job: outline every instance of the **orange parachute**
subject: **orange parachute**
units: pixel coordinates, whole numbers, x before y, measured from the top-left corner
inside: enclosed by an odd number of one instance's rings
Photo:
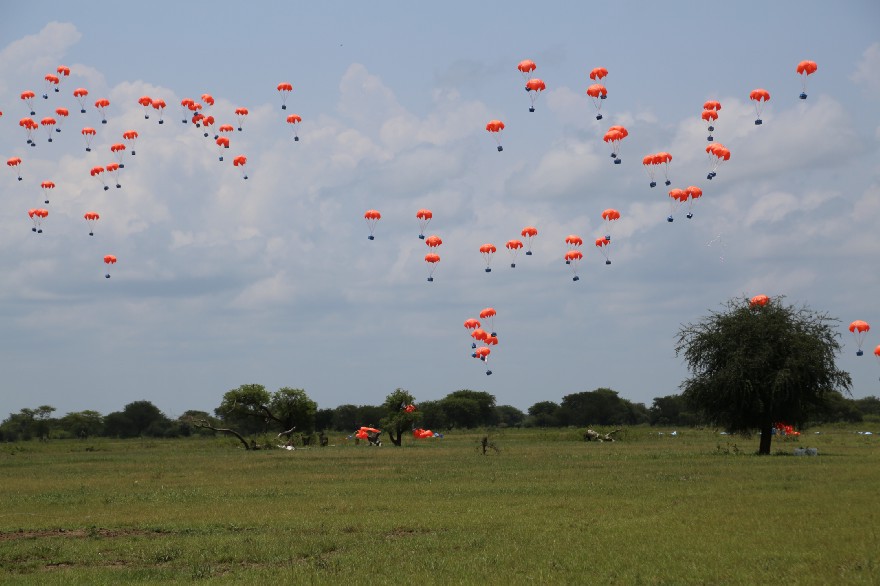
[[[105,98],[101,98],[96,101],[94,105],[98,109],[101,114],[102,120],[101,119],[102,124],[107,124],[106,115],[106,110],[110,105],[110,101]]]
[[[795,71],[801,76],[802,86],[802,92],[799,97],[799,98],[803,100],[807,99],[806,89],[807,87],[807,77],[817,71],[818,67],[815,61],[804,60],[798,63]]]
[[[247,157],[244,155],[238,155],[233,160],[233,166],[239,168],[241,172],[243,179],[249,179],[246,171]]]
[[[433,235],[426,237],[425,242],[428,247],[433,248],[439,247],[442,243],[442,239],[436,235]]]
[[[212,95],[206,93],[201,95],[201,100],[210,107],[214,105],[215,101]]]
[[[119,181],[119,172],[121,165],[117,163],[109,163],[105,168],[106,171],[113,176],[116,183],[116,188],[121,188],[121,185]]]
[[[583,242],[582,238],[577,235],[571,234],[565,237],[565,241],[568,245],[570,250],[574,249],[581,246]]]
[[[89,152],[91,151],[90,145],[93,138],[96,134],[95,129],[90,127],[84,127],[81,131],[81,133],[84,138],[86,146],[86,151]]]
[[[159,117],[158,124],[164,124],[164,120],[162,118],[164,111],[167,106],[166,102],[162,99],[153,99],[151,102],[151,107],[159,112]]]
[[[503,151],[503,147],[501,144],[501,132],[505,127],[504,123],[500,120],[490,120],[486,126],[486,130],[492,134],[496,140],[498,152]]]
[[[540,92],[544,91],[546,87],[545,83],[541,79],[533,78],[528,80],[525,86],[530,98],[531,104],[529,111],[534,113],[535,109],[535,103]]]
[[[494,329],[494,321],[497,313],[495,309],[491,307],[487,307],[481,311],[479,315],[482,320],[487,320],[490,326],[491,333],[491,337],[496,337],[497,335]]]
[[[115,154],[120,168],[124,168],[124,164],[123,159],[126,149],[126,145],[121,143],[116,143],[110,146],[111,152]]]
[[[56,124],[56,120],[51,117],[43,117],[40,123],[46,130],[48,138],[48,142],[53,142],[52,134],[52,130]]]
[[[565,263],[571,267],[573,274],[573,281],[578,281],[579,277],[577,273],[577,267],[583,256],[582,252],[578,250],[570,250],[566,252],[564,257]]]
[[[27,138],[27,144],[32,146],[36,146],[33,137],[33,131],[40,127],[33,119],[28,117],[22,118],[19,122],[19,126],[25,130]]]
[[[368,240],[374,240],[374,231],[377,223],[381,218],[381,214],[379,211],[372,209],[365,211],[364,217],[369,229],[369,233]]]
[[[38,233],[42,233],[42,227],[41,229],[42,222],[49,214],[48,210],[44,209],[32,209],[27,212],[29,216],[32,220],[33,224],[32,231]]]
[[[20,99],[25,102],[28,107],[30,111],[30,115],[33,116],[35,115],[35,109],[34,111],[33,101],[35,97],[35,93],[29,90],[25,90],[20,95]]]
[[[223,153],[224,150],[229,148],[230,144],[230,139],[225,136],[219,136],[215,141],[218,147],[220,153],[218,157],[219,162],[224,160]]]
[[[685,216],[690,220],[693,216],[693,207],[697,199],[701,198],[703,194],[702,189],[696,186],[688,186],[685,190],[685,192],[688,196],[688,212]]]
[[[766,295],[761,294],[755,296],[751,298],[750,303],[750,307],[753,308],[762,307],[766,305],[770,302],[770,298]]]
[[[590,79],[596,81],[601,80],[608,75],[608,70],[603,67],[597,67],[592,69],[589,75]]]
[[[517,65],[517,69],[523,74],[525,80],[529,74],[536,69],[536,65],[533,61],[529,60],[523,60]]]
[[[532,246],[532,239],[537,236],[538,232],[536,228],[532,226],[527,226],[522,229],[521,233],[522,237],[526,238],[527,248],[525,255],[532,255],[531,244]]]
[[[622,126],[611,126],[603,137],[603,141],[610,145],[611,151],[611,156],[614,161],[614,164],[620,164],[621,162],[619,155],[621,148],[621,141],[628,136],[628,131]]]
[[[676,188],[669,191],[668,193],[670,209],[670,213],[667,218],[667,222],[674,222],[674,214],[688,199],[688,194],[686,190],[678,188]]]
[[[476,348],[472,356],[488,364],[488,356],[490,355],[491,351],[488,346],[481,346],[483,347]],[[492,371],[487,368],[486,373],[487,375],[491,375]]]
[[[707,130],[709,133],[707,137],[707,141],[712,142],[714,139],[711,133],[715,130],[714,123],[718,118],[718,114],[716,110],[704,109],[701,115],[702,120],[706,122],[707,126]]]
[[[116,264],[117,260],[116,256],[109,254],[108,254],[104,256],[104,263],[108,265]],[[110,274],[109,272],[105,274],[105,278],[109,279],[110,278]]]
[[[512,239],[508,240],[505,246],[508,249],[511,256],[511,268],[515,268],[515,263],[519,250],[523,248],[523,244],[520,240]]]
[[[45,85],[45,90],[42,96],[44,99],[48,99],[48,93],[50,89],[54,88],[54,92],[58,92],[58,88],[60,81],[59,77],[56,75],[51,73],[44,76],[46,84]]]
[[[716,171],[719,166],[730,159],[731,153],[723,144],[718,143],[714,143],[706,146],[706,152],[708,153],[710,162],[710,170],[706,178],[710,180],[717,175]]]
[[[604,238],[607,242],[611,243],[611,230],[613,223],[620,219],[620,214],[618,210],[609,208],[603,211],[601,215],[605,230]]]
[[[870,329],[870,325],[866,322],[861,320],[854,320],[849,326],[849,331],[853,333],[855,339],[857,344],[857,356],[862,356],[863,352],[862,347],[865,336]]]
[[[294,141],[299,141],[298,133],[297,132],[297,128],[302,119],[299,115],[295,114],[289,114],[286,119],[287,123],[290,124],[294,131]]]
[[[18,157],[12,157],[7,160],[7,166],[15,170],[16,170],[18,182],[22,180],[20,171],[22,162],[22,159]]]
[[[481,324],[476,318],[470,318],[464,321],[464,327],[467,329],[474,330],[480,328]]]
[[[427,280],[429,282],[433,282],[433,274],[436,268],[436,263],[440,262],[440,256],[435,253],[429,253],[425,255],[424,259],[428,266],[429,271]]]
[[[418,209],[416,216],[419,222],[420,229],[419,238],[425,240],[424,231],[430,222],[433,216],[431,210],[427,209]]]
[[[286,109],[286,101],[293,89],[292,83],[286,82],[282,82],[277,85],[277,90],[281,96],[282,104],[281,109],[284,110]]]
[[[61,131],[61,126],[64,121],[69,115],[68,108],[60,107],[55,110],[56,115],[59,117],[58,125],[55,130],[60,133]]]
[[[609,256],[609,252],[610,240],[603,237],[598,237],[595,241],[595,245],[600,251],[605,259],[605,264],[610,266],[611,262]]]
[[[90,171],[90,175],[98,181],[103,187],[105,191],[110,188],[106,185],[106,181],[104,176],[105,170],[104,166],[94,166]]]
[[[128,130],[122,133],[123,138],[128,144],[131,149],[131,155],[136,155],[135,147],[139,134],[134,130]]]
[[[89,228],[89,235],[92,236],[94,235],[94,227],[97,222],[100,218],[100,215],[96,212],[92,211],[88,211],[84,213],[84,218]]]
[[[603,116],[601,112],[602,103],[607,97],[607,90],[604,85],[596,83],[589,86],[586,91],[587,95],[591,98],[596,110],[596,120],[602,120]]]
[[[40,183],[44,193],[44,203],[49,205],[49,192],[55,188],[55,183],[51,181],[44,181]]]
[[[240,108],[236,108],[234,112],[237,118],[238,124],[238,131],[242,131],[242,127],[245,119],[249,113],[248,109],[243,107],[238,107]]]
[[[492,258],[497,249],[492,243],[487,243],[480,246],[479,250],[482,255],[484,260],[486,264],[485,272],[491,272],[491,268],[490,266]]]
[[[85,99],[89,94],[88,90],[84,88],[77,88],[73,91],[73,95],[77,100],[81,107],[81,113],[86,113],[85,103]]]
[[[143,107],[144,111],[144,119],[149,119],[150,109],[152,108],[153,102],[152,98],[146,95],[145,95],[138,98],[138,103]]]
[[[755,103],[756,116],[755,125],[761,125],[763,122],[761,118],[761,114],[764,106],[770,99],[770,94],[766,90],[758,88],[760,89],[751,90],[749,98]]]

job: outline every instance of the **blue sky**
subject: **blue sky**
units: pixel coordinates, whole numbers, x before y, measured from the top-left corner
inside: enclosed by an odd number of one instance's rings
[[[868,1],[839,4],[784,2],[601,4],[494,2],[423,7],[413,3],[262,3],[259,10],[236,3],[21,3],[5,8],[0,35],[0,155],[23,158],[21,182],[10,168],[0,178],[0,372],[0,415],[47,403],[64,412],[93,408],[106,413],[145,398],[173,417],[188,409],[213,410],[226,390],[248,383],[303,388],[322,407],[379,403],[398,386],[427,401],[463,388],[485,391],[518,408],[605,386],[636,402],[674,393],[688,372],[674,352],[675,332],[736,295],[779,295],[839,318],[844,351],[838,364],[853,375],[855,397],[880,394],[880,365],[871,354],[880,337],[869,332],[861,359],[846,326],[856,318],[878,324],[880,80],[880,6]],[[214,143],[181,121],[179,101],[213,94],[217,123],[234,123],[233,109],[244,105],[251,112],[221,164]],[[681,210],[670,225],[667,187],[649,188],[641,157],[659,151],[671,152],[671,187],[701,186],[704,194],[689,221]],[[470,340],[462,323],[488,305],[496,308],[499,341],[488,360],[494,375],[470,357]],[[137,156],[127,158],[118,189],[103,190],[87,171],[113,161],[109,148],[128,129],[138,130]],[[31,148],[17,122],[29,113],[18,95],[35,90],[36,121],[62,105],[72,112],[51,144],[41,127]],[[702,104],[711,98],[723,103],[714,137],[732,151],[731,159],[708,182]],[[420,207],[435,212],[428,231],[443,238],[434,282],[429,284],[415,214]],[[532,257],[519,256],[513,270],[503,245],[528,224],[539,228]],[[532,114],[516,63],[531,58],[546,86]],[[585,92],[590,69],[609,69],[602,122]],[[600,213],[618,208],[609,267],[592,244],[603,230]],[[585,242],[578,283],[563,262],[566,234],[579,234]],[[168,104],[164,126],[143,118],[139,96],[162,97]],[[63,63],[73,70],[58,93],[42,101],[43,77]],[[630,130],[615,166],[601,136],[616,123]],[[819,63],[803,102],[795,65],[806,58]],[[758,127],[748,92],[760,86],[772,94]],[[506,123],[501,154],[484,126],[497,117]],[[42,234],[32,234],[27,209],[49,208]],[[373,207],[383,214],[371,242],[362,214]],[[477,248],[487,241],[499,248],[488,274]],[[81,114],[70,92],[78,86],[89,89],[88,113]],[[295,86],[284,112],[275,86],[284,80]],[[105,126],[91,105],[99,96],[111,99]],[[78,131],[87,124],[99,131],[88,154]],[[93,238],[81,216],[88,209],[102,214]],[[288,112],[302,115],[297,143],[283,118]],[[248,155],[248,181],[230,163],[236,154]],[[57,183],[47,207],[39,184],[46,179]],[[105,280],[104,254],[120,259]]]

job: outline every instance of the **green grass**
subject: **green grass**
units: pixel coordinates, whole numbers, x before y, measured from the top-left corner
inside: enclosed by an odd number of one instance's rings
[[[820,457],[754,456],[758,441],[718,435],[711,431],[679,430],[679,436],[658,435],[655,428],[629,428],[616,443],[584,443],[576,430],[506,430],[491,434],[502,452],[482,456],[478,449],[479,433],[450,433],[441,441],[405,441],[404,448],[354,446],[339,434],[333,447],[246,453],[227,439],[26,442],[0,445],[0,579],[1,583],[48,584],[188,583],[204,580],[228,584],[368,582],[374,584],[516,584],[525,582],[563,584],[761,584],[782,581],[800,584],[880,584],[877,495],[880,484],[880,436],[860,436],[843,427],[807,434],[797,443],[774,441],[773,451],[788,454],[797,446],[818,446]]]

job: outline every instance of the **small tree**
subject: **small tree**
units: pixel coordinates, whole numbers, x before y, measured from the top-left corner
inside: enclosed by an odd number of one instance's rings
[[[781,422],[802,426],[812,412],[823,407],[830,394],[837,390],[849,391],[851,379],[848,373],[837,369],[834,358],[841,349],[840,336],[832,325],[838,321],[808,308],[785,305],[781,296],[763,305],[753,304],[746,298],[728,300],[724,311],[714,312],[696,323],[682,326],[677,335],[676,355],[683,355],[692,375],[681,384],[684,400],[706,416],[709,422],[724,426],[728,431],[749,436],[756,428],[761,434],[758,454],[769,454],[774,423]]]
[[[414,404],[415,398],[407,391],[399,388],[386,397],[383,407],[387,414],[381,421],[381,425],[389,435],[392,442],[395,446],[401,446],[403,433],[412,430],[417,422],[421,420],[421,413],[417,410],[407,411],[407,406]]]

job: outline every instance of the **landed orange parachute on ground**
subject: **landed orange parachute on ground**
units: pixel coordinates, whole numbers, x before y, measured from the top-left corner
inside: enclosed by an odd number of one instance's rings
[[[862,347],[865,336],[870,329],[870,325],[866,322],[861,320],[854,320],[849,326],[849,331],[853,333],[855,339],[857,344],[857,356],[862,356],[863,352]]]
[[[770,99],[770,95],[767,90],[759,88],[751,91],[749,97],[755,103],[756,119],[754,123],[756,125],[760,125],[763,123],[761,116],[764,106]]]
[[[501,144],[501,133],[505,127],[504,123],[500,120],[490,120],[486,126],[486,130],[492,134],[496,141],[497,145],[497,149],[499,152],[503,151],[503,147]]]
[[[807,99],[807,95],[806,91],[807,85],[807,77],[817,71],[818,67],[815,61],[804,60],[798,63],[795,71],[801,76],[802,86],[802,92],[798,97],[803,100]]]
[[[428,439],[436,437],[441,437],[440,434],[436,434],[432,431],[419,428],[413,430],[413,435],[415,439]]]
[[[381,219],[381,214],[378,210],[370,209],[365,212],[364,217],[366,222],[368,226],[369,233],[368,238],[370,240],[374,240],[374,231],[378,221]]]
[[[532,246],[532,239],[537,236],[538,232],[536,228],[532,226],[527,226],[522,229],[521,234],[523,238],[526,238],[526,250],[525,254],[528,256],[532,255],[531,244]]]

